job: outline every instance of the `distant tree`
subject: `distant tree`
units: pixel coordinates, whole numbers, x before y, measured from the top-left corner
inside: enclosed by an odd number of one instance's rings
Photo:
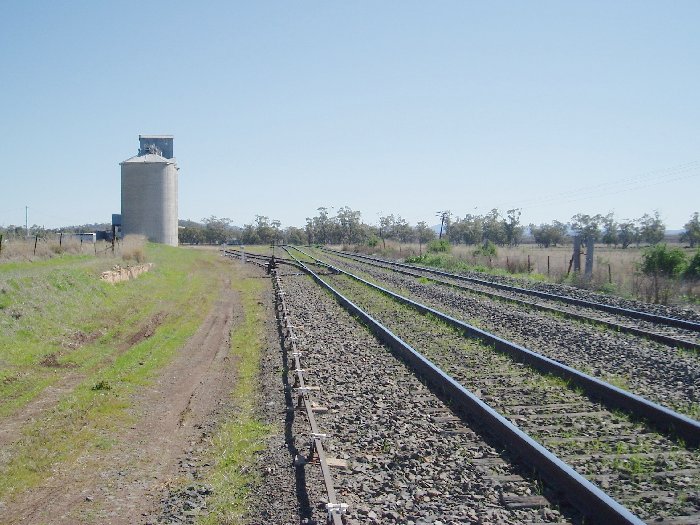
[[[193,226],[192,224],[188,226],[184,226],[179,229],[179,236],[178,234],[180,244],[198,244],[206,242],[205,234],[204,233],[204,229],[202,225]]]
[[[640,238],[638,225],[633,221],[628,220],[623,222],[618,225],[618,241],[622,246],[623,249],[627,249],[630,244],[634,243],[638,243]]]
[[[210,244],[220,244],[227,241],[230,235],[232,222],[230,218],[219,218],[213,215],[208,218],[203,218],[202,222],[204,225],[204,242]]]
[[[313,219],[306,217],[306,224],[305,228],[307,240],[308,244],[314,244],[316,241]]]
[[[572,217],[570,225],[575,235],[578,235],[584,242],[591,238],[595,241],[599,240],[601,231],[600,230],[600,226],[604,219],[601,215],[596,215],[592,216],[585,214],[580,214],[580,213]]]
[[[350,208],[346,206],[340,208],[337,213],[337,222],[340,234],[340,238],[339,241],[345,243],[358,243],[362,242],[364,235],[363,236],[364,231],[361,222],[361,213],[358,211],[354,211]]]
[[[436,233],[426,222],[422,221],[417,223],[414,230],[415,236],[419,243],[419,254],[422,254],[422,245],[427,243],[436,238]]]
[[[483,217],[483,229],[482,242],[485,244],[488,240],[495,244],[502,245],[506,243],[506,237],[505,224],[500,215],[499,211],[495,208]]]
[[[450,210],[445,210],[443,211],[439,211],[435,214],[441,221],[439,235],[439,239],[442,239],[444,233],[449,231],[450,226],[450,222],[452,214]]]
[[[333,222],[328,213],[328,208],[321,207],[317,209],[318,215],[312,219],[314,231],[314,242],[321,244],[327,244],[331,242],[331,235],[333,232]]]
[[[503,227],[505,234],[505,240],[508,245],[517,246],[520,242],[523,232],[523,228],[520,224],[520,219],[521,213],[520,209],[507,210],[507,217],[503,221]]]
[[[558,221],[554,221],[550,224],[541,224],[538,226],[531,224],[529,225],[530,231],[535,241],[539,246],[544,247],[555,246],[559,244],[563,244],[566,238],[568,228],[567,225]]]
[[[307,235],[305,230],[301,228],[290,226],[285,231],[284,236],[288,244],[295,245],[302,245],[307,243]]]
[[[604,216],[602,222],[602,226],[603,230],[601,239],[603,243],[609,246],[612,245],[616,247],[619,241],[618,232],[618,226],[614,219],[613,213],[609,213],[608,215]]]
[[[695,212],[690,219],[684,226],[684,231],[680,237],[681,242],[688,242],[691,248],[695,247],[696,245],[700,245],[700,220],[699,213]]]
[[[407,221],[398,214],[392,226],[392,232],[391,237],[397,239],[401,242],[407,243],[413,241],[413,229]]]
[[[663,241],[666,229],[665,225],[661,219],[658,211],[655,211],[653,216],[645,214],[638,220],[640,236],[642,241],[651,245],[657,244]]]
[[[386,248],[386,239],[391,237],[395,220],[393,214],[385,216],[380,216],[379,225],[379,236],[382,241],[384,250]]]

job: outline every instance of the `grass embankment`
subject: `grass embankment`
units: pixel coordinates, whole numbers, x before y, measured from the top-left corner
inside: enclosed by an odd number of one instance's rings
[[[206,481],[212,485],[214,494],[208,502],[210,513],[201,519],[200,523],[208,525],[218,524],[222,525],[240,523],[247,510],[247,499],[251,489],[259,479],[259,474],[249,468],[255,460],[255,453],[263,449],[270,428],[256,417],[256,404],[259,394],[260,359],[265,340],[264,310],[260,298],[268,282],[257,279],[235,279],[231,285],[240,294],[243,316],[241,324],[232,332],[231,343],[232,354],[237,360],[237,377],[232,396],[237,408],[235,416],[220,427],[213,439],[211,454],[213,465]]]
[[[5,499],[38,483],[51,474],[55,465],[73,460],[91,450],[112,447],[112,432],[132,420],[130,396],[137,388],[147,383],[197,329],[217,296],[211,293],[221,275],[223,263],[213,254],[149,244],[146,250],[148,258],[156,267],[136,280],[110,285],[99,280],[99,274],[116,262],[92,257],[68,256],[32,263],[13,263],[0,265],[0,425],[19,412],[50,385],[67,390],[33,422],[21,428],[20,439],[5,447],[0,458],[0,499]]]

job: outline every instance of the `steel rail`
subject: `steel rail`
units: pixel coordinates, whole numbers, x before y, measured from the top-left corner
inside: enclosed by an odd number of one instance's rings
[[[294,361],[295,387],[299,406],[303,404],[311,431],[311,448],[309,456],[305,461],[310,460],[314,454],[317,456],[328,498],[326,506],[327,516],[327,523],[334,525],[343,525],[343,516],[347,510],[347,505],[338,501],[328,460],[323,444],[326,435],[321,433],[313,412],[314,404],[309,387],[304,380],[304,372],[301,359],[302,355],[296,343],[297,339],[290,321],[289,311],[284,297],[285,293],[282,288],[281,280],[276,269],[273,269],[273,282],[276,300],[282,313],[278,318],[282,332],[289,341]],[[266,263],[256,260],[247,261],[262,267],[267,267]],[[231,253],[225,253],[226,257],[233,258],[234,254],[240,257],[240,253],[236,254],[234,249]],[[289,262],[295,267],[302,269],[300,265]]]
[[[375,336],[398,355],[434,388],[442,392],[453,402],[453,406],[466,411],[474,416],[508,448],[520,455],[524,462],[532,466],[553,486],[565,491],[569,500],[586,516],[596,522],[606,524],[629,524],[642,525],[644,522],[588,480],[579,474],[575,470],[488,405],[454,379],[327,283],[303,263],[296,259],[308,274],[320,285],[331,293],[342,306],[368,326]],[[290,257],[295,258],[289,251]]]
[[[247,252],[239,250],[233,250],[227,249],[223,251],[224,256],[231,257],[235,256],[241,259],[241,254],[244,254],[246,258],[254,259],[259,260],[263,260],[269,262],[270,258],[269,256]],[[278,263],[290,265],[298,268],[298,265],[287,259],[281,258],[277,258],[274,260]]]
[[[294,248],[305,255],[330,268],[389,296],[401,303],[411,306],[420,312],[433,315],[470,336],[492,345],[495,349],[508,354],[542,372],[552,374],[570,381],[583,389],[590,395],[594,396],[610,407],[621,409],[646,420],[659,429],[683,439],[688,446],[700,446],[700,422],[635,394],[631,393],[571,367],[459,320],[444,313],[414,301],[329,264],[321,261],[299,249]]]
[[[394,267],[387,267],[382,264],[394,265],[394,263],[385,262],[379,263],[374,260],[359,260],[332,250],[323,250],[328,253],[360,263],[395,272],[407,276],[423,278],[435,283],[453,288],[528,306],[538,310],[557,314],[567,318],[585,322],[594,322],[624,333],[628,333],[678,348],[683,348],[700,352],[700,344],[671,336],[598,318],[572,312],[558,308],[503,295],[496,292],[476,289],[438,278],[422,275],[413,271]]]
[[[659,315],[641,311],[618,307],[571,297],[494,282],[458,274],[454,274],[435,269],[380,259],[359,254],[349,254],[325,248],[319,249],[347,258],[358,258],[376,261],[395,266],[428,272],[445,277],[473,282],[486,286],[526,294],[533,295],[547,299],[601,310],[632,318],[645,320],[659,324],[681,328],[700,333],[700,322]]]

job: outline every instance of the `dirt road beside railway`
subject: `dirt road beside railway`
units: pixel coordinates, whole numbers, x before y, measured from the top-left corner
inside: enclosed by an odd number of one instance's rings
[[[219,284],[219,298],[196,333],[178,352],[174,359],[160,371],[155,381],[130,400],[135,421],[132,426],[108,437],[109,444],[104,451],[85,453],[75,462],[57,467],[44,482],[7,504],[0,522],[9,524],[28,523],[56,524],[81,523],[126,524],[146,522],[170,487],[182,482],[180,465],[199,446],[204,436],[203,429],[211,426],[219,411],[224,410],[236,376],[236,364],[230,354],[230,333],[240,317],[239,301],[228,280],[222,277]]]

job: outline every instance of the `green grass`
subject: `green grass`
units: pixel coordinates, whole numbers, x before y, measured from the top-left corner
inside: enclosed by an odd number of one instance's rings
[[[5,499],[37,484],[49,476],[57,464],[71,462],[94,449],[107,449],[114,443],[110,435],[133,420],[131,396],[140,387],[147,384],[197,329],[216,298],[213,290],[223,268],[214,254],[149,244],[147,248],[148,259],[156,264],[154,269],[138,279],[115,285],[99,282],[98,275],[111,263],[86,257],[61,257],[35,263],[13,263],[0,266],[0,286],[10,298],[10,305],[0,312],[0,418],[18,410],[50,384],[59,383],[70,373],[81,374],[79,384],[44,413],[39,420],[23,428],[21,440],[6,448],[4,457],[0,462],[0,498]],[[150,337],[132,345],[128,339],[155,313],[162,314],[163,320]],[[90,334],[97,330],[100,335],[93,341],[75,349],[64,344],[76,333]],[[58,363],[72,363],[74,368],[51,368],[41,365],[42,358],[53,353],[59,354]],[[8,310],[20,313],[18,319],[8,314]]]
[[[259,475],[249,468],[255,460],[255,454],[265,447],[265,440],[271,430],[256,416],[256,402],[259,392],[260,359],[265,340],[264,311],[259,299],[268,283],[257,279],[236,278],[231,285],[240,295],[244,317],[242,323],[232,331],[231,346],[232,353],[238,364],[236,380],[232,396],[237,408],[236,415],[220,427],[213,439],[211,454],[213,467],[206,480],[213,488],[213,494],[208,501],[209,514],[200,518],[199,523],[208,525],[241,523],[247,510],[247,503],[251,488],[259,481]]]

